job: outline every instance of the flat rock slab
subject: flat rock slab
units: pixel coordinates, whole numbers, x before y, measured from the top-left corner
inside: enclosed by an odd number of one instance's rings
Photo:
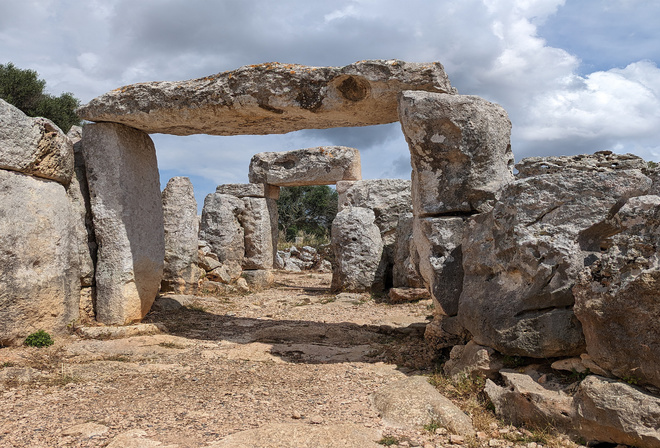
[[[380,431],[353,424],[319,425],[312,425],[300,423],[278,423],[265,425],[259,428],[236,433],[226,437],[221,441],[209,444],[207,448],[222,448],[226,447],[237,448],[354,448],[377,448],[382,446],[377,443],[381,436]]]
[[[344,67],[312,67],[292,64],[270,63],[249,66],[193,80],[174,82],[155,82],[135,84],[119,88],[94,99],[77,111],[84,120],[118,122],[147,132],[180,135],[204,134],[219,135],[263,134],[284,133],[304,129],[376,125],[397,121],[397,94],[404,90],[421,90],[444,93],[454,92],[441,63],[410,63],[394,60],[361,61]]]
[[[281,152],[265,152],[254,155],[251,160],[249,170],[249,182],[256,184],[263,183],[278,186],[299,186],[335,184],[340,181],[353,181],[361,179],[361,166],[360,155],[357,149],[341,146],[324,146]]]

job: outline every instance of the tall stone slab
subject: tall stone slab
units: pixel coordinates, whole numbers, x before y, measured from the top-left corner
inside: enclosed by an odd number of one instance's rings
[[[197,215],[197,203],[194,196],[193,185],[188,177],[175,177],[170,179],[162,193],[164,223],[165,253],[163,278],[161,285],[161,292],[174,292],[178,294],[192,294],[196,291],[200,273],[197,263],[199,223]]]
[[[411,63],[395,60],[365,60],[343,67],[312,67],[293,64],[271,63],[252,65],[190,81],[139,83],[113,90],[93,100],[78,111],[82,118],[92,121],[117,122],[151,133],[164,133],[180,135],[201,134],[224,135],[288,133],[295,130],[361,126],[389,123],[397,120],[396,108],[397,94],[404,90],[420,90],[450,93],[454,91],[440,63]]]
[[[231,195],[218,193],[212,193],[206,196],[201,217],[199,238],[207,243],[220,262],[233,280],[239,278],[241,273],[245,251],[245,233],[238,218],[245,212],[245,203],[242,199]]]
[[[271,210],[268,205],[268,200],[264,198],[259,198],[247,197],[243,199],[245,206],[244,211],[240,218],[244,233],[244,239],[245,255],[242,263],[243,269],[250,270],[261,269],[261,270],[273,268],[274,257],[276,249],[276,240],[274,241],[273,229],[271,221]]]
[[[163,213],[155,148],[151,139],[144,132],[116,123],[87,124],[83,129],[83,144],[95,231],[98,248],[96,276],[97,294],[97,320],[107,324],[126,324],[141,320],[149,310],[157,294],[161,282],[165,255]]]
[[[371,209],[359,207],[346,207],[336,215],[331,227],[331,237],[335,260],[333,266],[332,287],[333,291],[342,291],[357,292],[370,291],[373,287],[379,265],[382,257],[383,245],[379,230],[375,223],[375,215]]]
[[[19,173],[0,169],[0,346],[21,343],[28,334],[41,329],[56,333],[65,331],[67,325],[78,320],[78,305],[80,298],[80,275],[78,255],[78,247],[74,225],[76,217],[71,207],[64,187],[58,183]]]

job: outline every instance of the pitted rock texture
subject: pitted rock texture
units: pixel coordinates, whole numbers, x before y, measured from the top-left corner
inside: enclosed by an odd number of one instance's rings
[[[78,319],[78,304],[80,297],[80,278],[78,245],[74,224],[76,217],[71,207],[63,186],[58,183],[15,172],[0,169],[0,346],[21,343],[27,335],[41,329],[57,333],[65,331],[66,325]]]
[[[588,354],[598,366],[621,378],[628,378],[639,384],[651,384],[660,388],[660,260],[658,254],[660,247],[660,197],[652,195],[631,198],[617,213],[594,226],[600,231],[600,238],[595,238],[594,244],[600,251],[595,262],[581,272],[573,291],[575,295],[575,314],[581,322],[586,341]]]
[[[488,211],[497,199],[502,186],[513,180],[513,156],[510,145],[511,122],[502,107],[475,96],[453,95],[425,92],[406,91],[401,94],[399,100],[399,115],[402,128],[410,149],[412,169],[412,197],[415,216],[437,216],[443,214],[471,213]]]
[[[248,66],[199,79],[176,82],[155,82],[130,85],[109,92],[93,100],[78,110],[79,115],[85,120],[117,122],[151,133],[160,133],[180,135],[202,134],[225,135],[285,133],[301,129],[362,126],[397,122],[397,94],[404,90],[421,90],[451,94],[454,90],[440,63],[410,63],[394,60],[368,60],[341,67],[312,67],[292,64],[270,63]]]
[[[332,291],[362,292],[371,290],[373,286],[376,275],[382,256],[383,244],[379,229],[376,225],[374,212],[370,209],[359,207],[347,207],[340,211],[336,216],[332,224],[331,233],[332,245],[335,257],[333,268]]]
[[[98,246],[96,274],[97,298],[96,302],[97,320],[107,324],[126,324],[141,320],[148,312],[158,292],[162,279],[165,251],[162,201],[155,148],[149,136],[141,131],[116,123],[87,124],[83,129],[83,145],[96,239]]]
[[[194,196],[193,185],[188,177],[175,177],[170,179],[162,193],[165,243],[165,253],[163,277],[161,288],[161,292],[174,292],[180,294],[190,294],[195,292],[200,274],[198,266],[198,242],[199,224],[197,216],[197,203]]]
[[[265,152],[254,155],[251,160],[249,170],[249,183],[266,184],[277,186],[298,186],[335,184],[339,181],[356,180],[361,179],[361,168],[360,155],[358,149],[340,146],[325,146],[281,152]]]
[[[636,169],[618,169],[614,166],[602,173],[567,167],[561,171],[521,178],[505,187],[493,211],[471,217],[462,245],[464,277],[463,288],[459,301],[458,316],[478,344],[492,347],[505,354],[535,357],[575,356],[585,352],[585,343],[580,323],[573,313],[574,297],[571,291],[582,269],[596,261],[604,229],[596,225],[618,209],[626,198],[644,194],[651,187],[651,180]]]
[[[244,232],[244,240],[245,254],[242,263],[243,269],[272,269],[277,245],[277,235],[273,231],[273,226],[277,227],[277,208],[274,200],[270,200],[263,198],[250,198],[243,198],[244,206],[244,210],[239,219]]]
[[[413,214],[411,212],[400,215],[395,234],[395,239],[393,273],[393,287],[425,288],[424,281],[420,273],[420,260],[417,248],[414,241],[413,232],[413,225],[414,221]]]
[[[250,183],[246,184],[225,184],[217,186],[216,193],[227,194],[241,198],[250,197],[274,199],[275,200],[279,199],[279,192],[280,188],[276,186],[265,184]]]
[[[0,169],[16,171],[56,181],[67,186],[71,180],[74,169],[74,161],[73,144],[59,128],[50,120],[43,118],[30,118],[17,108],[0,99]]]

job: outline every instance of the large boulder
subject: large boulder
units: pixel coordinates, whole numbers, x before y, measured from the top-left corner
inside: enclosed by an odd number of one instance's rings
[[[362,292],[371,290],[373,286],[376,275],[382,256],[383,244],[379,229],[375,223],[375,214],[371,209],[356,207],[347,207],[337,214],[332,224],[331,233],[332,244],[335,260],[333,265],[332,290],[337,291]]]
[[[478,344],[492,347],[505,354],[535,357],[575,356],[585,351],[585,343],[581,325],[573,312],[574,298],[572,290],[581,270],[595,261],[605,229],[596,225],[618,209],[626,198],[644,194],[652,182],[638,169],[629,169],[627,164],[618,165],[619,156],[601,153],[591,156],[553,158],[547,172],[536,170],[544,165],[533,159],[534,171],[528,170],[528,161],[524,160],[518,166],[519,178],[505,187],[493,211],[471,217],[462,245],[464,278],[457,315]],[[592,166],[605,160],[607,165],[594,170]],[[559,162],[563,169],[554,169]]]
[[[43,118],[34,118],[28,117],[19,109],[0,99],[0,169],[16,171],[56,181],[67,186],[71,180],[74,169],[74,156],[72,143],[60,129],[50,120]]]
[[[588,441],[595,441],[634,446],[642,448],[660,448],[660,398],[642,390],[624,383],[596,376],[590,374],[580,385],[574,399],[577,427],[581,436]]]
[[[178,294],[193,294],[197,289],[197,285],[200,274],[198,266],[198,242],[199,224],[197,216],[197,203],[194,196],[193,185],[188,177],[175,177],[170,179],[162,193],[165,246],[165,252],[163,278],[161,285],[161,292],[174,292]]]
[[[626,378],[641,384],[650,384],[660,388],[660,268],[657,263],[660,250],[660,196],[651,195],[632,198],[615,213],[593,227],[599,234],[593,233],[592,244],[596,250],[593,263],[582,271],[573,290],[575,297],[575,314],[581,322],[586,341],[587,352],[597,365],[621,378]]]
[[[360,155],[357,149],[340,146],[325,146],[282,152],[267,152],[255,154],[251,160],[249,170],[249,182],[259,184],[268,184],[276,186],[299,186],[329,184],[335,184],[339,181],[356,180],[361,179],[361,170]]]
[[[277,234],[272,230],[277,228],[277,207],[273,200],[263,198],[243,197],[244,205],[244,210],[240,217],[240,222],[244,232],[244,242],[245,252],[242,264],[243,269],[272,269],[277,245]]]
[[[80,296],[80,279],[78,245],[74,224],[76,218],[73,212],[64,187],[58,183],[15,172],[0,169],[0,279],[0,346],[21,343],[28,334],[41,329],[55,333],[65,331],[67,324],[77,321]]]
[[[511,124],[506,113],[502,107],[478,97],[414,91],[406,91],[401,94],[399,100],[399,119],[411,153],[412,175],[412,201],[416,216],[436,216],[443,214],[473,213],[487,211],[495,201],[503,185],[512,180],[513,156],[510,145]]]
[[[397,122],[396,102],[398,93],[403,90],[423,90],[435,92],[453,92],[441,63],[410,63],[393,60],[373,60],[359,62],[343,67],[311,67],[291,64],[271,63],[249,66],[190,81],[140,83],[116,89],[101,96],[79,109],[80,116],[85,120],[116,122],[125,124],[149,133],[163,133],[180,135],[201,134],[225,135],[285,133],[302,129],[362,126]]]
[[[231,195],[212,193],[206,196],[202,212],[199,237],[208,244],[212,253],[216,255],[219,261],[229,273],[230,277],[234,280],[240,277],[245,251],[245,234],[238,217],[245,211],[245,204],[243,200]]]
[[[149,310],[157,294],[161,283],[165,251],[164,238],[163,211],[155,149],[152,140],[144,132],[116,123],[87,124],[83,129],[83,145],[96,239],[98,247],[96,277],[97,295],[96,308],[98,321],[108,324],[126,324],[141,320]]]

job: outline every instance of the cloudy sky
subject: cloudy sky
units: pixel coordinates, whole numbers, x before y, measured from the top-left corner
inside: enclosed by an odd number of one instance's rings
[[[137,82],[196,78],[252,64],[274,61],[319,66],[343,66],[362,59],[398,59],[417,62],[441,61],[458,93],[479,95],[504,106],[513,122],[512,145],[516,160],[530,156],[588,153],[608,149],[617,152],[631,152],[650,160],[660,159],[660,0],[332,0],[321,2],[295,0],[0,0],[0,63],[13,62],[17,67],[34,69],[46,80],[49,91],[57,95],[67,90],[85,102],[116,87]],[[256,152],[288,150],[330,144],[353,146],[361,151],[364,178],[410,178],[409,154],[398,123],[374,127],[300,131],[284,135],[223,137],[154,135],[163,187],[171,176],[186,175],[192,178],[199,202],[220,183],[246,182],[250,157]]]

